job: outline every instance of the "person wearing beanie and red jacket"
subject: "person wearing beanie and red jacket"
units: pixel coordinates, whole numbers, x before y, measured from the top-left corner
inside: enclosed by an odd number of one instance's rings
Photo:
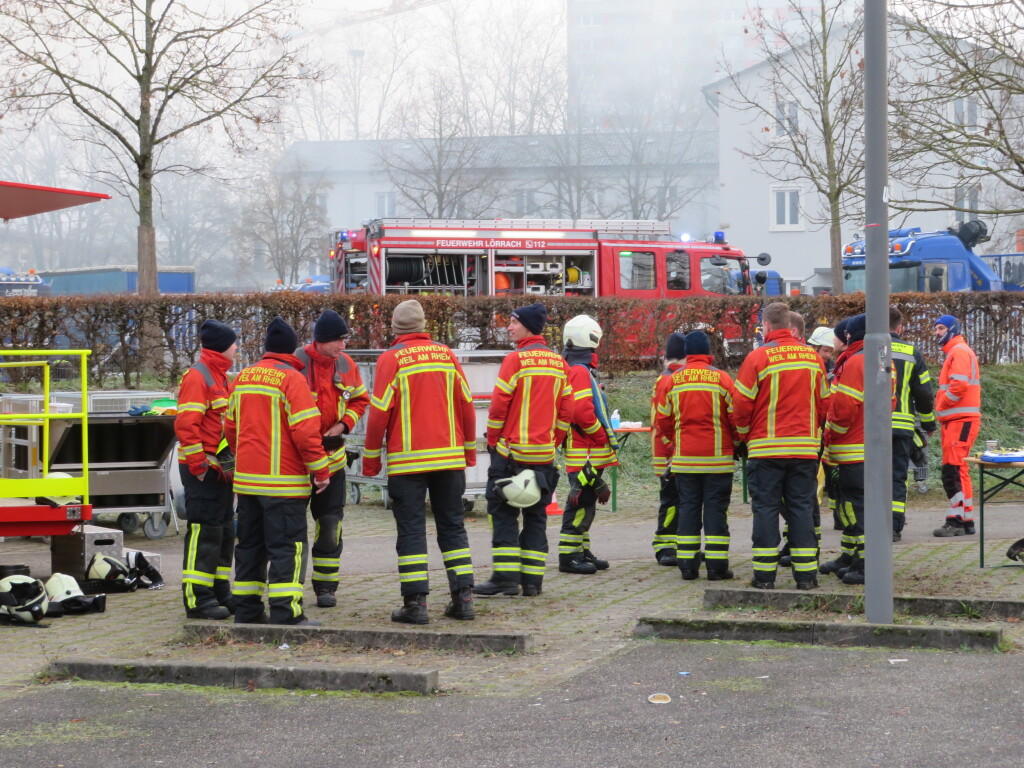
[[[939,378],[939,391],[935,401],[935,415],[939,423],[942,446],[942,475],[943,487],[949,500],[949,510],[944,524],[933,532],[936,537],[948,537],[974,534],[973,507],[973,491],[970,474],[965,462],[978,435],[981,418],[981,394],[980,371],[976,355],[964,339],[959,321],[951,315],[943,315],[934,322],[934,333],[945,356]]]
[[[328,457],[331,481],[324,493],[312,493],[309,500],[310,511],[315,522],[315,530],[312,551],[312,580],[317,607],[326,608],[337,606],[336,594],[339,578],[340,560],[343,549],[342,522],[344,516],[347,461],[344,436],[349,434],[370,403],[370,399],[356,364],[344,351],[350,330],[345,318],[329,308],[321,314],[315,323],[313,343],[295,353],[304,366],[303,371],[320,413],[320,430],[322,442]]]
[[[741,439],[746,441],[749,459],[747,466],[754,522],[753,531],[754,588],[773,589],[778,565],[779,516],[787,517],[793,571],[798,590],[817,587],[817,542],[813,520],[818,459],[828,386],[824,365],[820,357],[805,343],[792,337],[788,305],[777,301],[764,308],[762,320],[766,333],[765,343],[747,355],[735,380],[737,394],[734,409],[734,423]]]
[[[303,612],[303,585],[307,560],[306,545],[307,536],[306,511],[311,482],[319,492],[327,488],[330,480],[327,456],[320,441],[320,415],[302,372],[303,365],[294,355],[299,340],[291,326],[278,315],[268,326],[265,339],[265,355],[256,363],[242,370],[233,382],[225,423],[225,436],[235,456],[234,492],[238,495],[238,540],[235,553],[235,622],[298,625],[320,625],[318,621],[308,619]],[[269,616],[263,611],[263,590],[268,594]]]
[[[179,443],[178,454],[179,470],[184,490],[187,527],[184,544],[182,580],[183,596],[187,618],[217,620],[226,618],[235,609],[229,586],[234,546],[233,519],[234,515],[230,461],[221,462],[226,456],[221,444],[224,438],[223,416],[228,406],[228,372],[237,350],[237,334],[229,326],[212,319],[204,322],[200,328],[201,355],[198,362],[184,374],[179,388],[175,432]]]
[[[704,533],[706,569],[708,581],[733,579],[728,560],[730,539],[728,511],[731,498],[734,466],[734,444],[739,438],[732,419],[736,394],[734,383],[728,374],[714,367],[709,338],[699,329],[685,336],[686,365],[671,375],[672,385],[657,413],[657,430],[664,434],[671,434],[674,447],[670,468],[679,501],[677,531],[677,564],[684,580],[697,579],[699,572],[702,528]]]
[[[470,388],[461,367],[450,348],[432,340],[426,332],[423,306],[414,299],[399,303],[392,314],[392,330],[396,335],[394,343],[377,361],[362,462],[363,476],[375,476],[382,470],[382,449],[386,439],[387,486],[397,527],[396,548],[403,606],[391,614],[392,621],[413,624],[429,623],[426,600],[429,590],[426,527],[426,500],[428,492],[452,600],[443,613],[452,619],[469,620],[474,619],[472,562],[463,515],[466,467],[476,465],[476,419]]]
[[[671,333],[667,339],[664,357],[664,369],[655,382],[651,400],[650,416],[653,466],[660,485],[656,531],[652,543],[658,565],[675,566],[677,562],[677,530],[678,498],[675,481],[668,465],[674,451],[674,433],[666,433],[658,428],[658,410],[665,403],[667,394],[673,387],[672,374],[684,366],[686,357],[685,336],[680,333]]]
[[[503,359],[492,395],[487,424],[487,440],[490,457],[486,495],[492,527],[493,570],[491,579],[474,587],[474,593],[480,595],[514,595],[535,596],[541,593],[548,547],[546,510],[558,481],[558,472],[554,464],[556,449],[565,439],[573,413],[573,392],[569,382],[569,369],[564,359],[549,348],[541,334],[547,321],[547,309],[543,304],[536,303],[515,309],[509,324],[509,334],[517,347]],[[524,469],[532,469],[541,495],[535,504],[522,508],[523,520],[521,533],[518,518],[520,508],[511,506],[499,491],[498,482],[519,474]]]

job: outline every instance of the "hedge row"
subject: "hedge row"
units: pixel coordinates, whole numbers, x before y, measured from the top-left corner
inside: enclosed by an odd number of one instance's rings
[[[384,348],[391,342],[390,317],[394,306],[408,296],[347,296],[283,292],[239,294],[205,294],[144,299],[133,295],[41,298],[0,297],[0,333],[6,345],[24,349],[92,348],[94,385],[137,386],[144,366],[170,382],[176,381],[198,354],[197,326],[206,318],[218,318],[239,330],[239,360],[245,363],[260,357],[265,326],[278,314],[293,324],[301,339],[311,339],[314,320],[324,308],[334,308],[348,318],[353,331],[348,347],[363,349]],[[729,367],[753,345],[762,298],[715,296],[678,300],[652,301],[611,298],[545,297],[550,322],[545,334],[555,348],[561,348],[560,328],[567,319],[584,312],[597,318],[606,333],[600,349],[604,369],[614,371],[656,366],[666,336],[674,330],[709,329],[720,364]],[[931,333],[933,319],[944,313],[960,317],[982,363],[1019,362],[1024,358],[1022,346],[1022,293],[957,293],[953,294],[901,294],[892,299],[906,317],[905,337],[919,343],[927,356],[937,360],[938,351]],[[525,302],[524,297],[467,298],[443,296],[421,296],[429,329],[435,339],[464,348],[508,348],[507,323],[513,309]],[[805,317],[809,332],[817,325],[833,325],[838,319],[863,311],[863,293],[848,296],[794,297],[784,299]]]

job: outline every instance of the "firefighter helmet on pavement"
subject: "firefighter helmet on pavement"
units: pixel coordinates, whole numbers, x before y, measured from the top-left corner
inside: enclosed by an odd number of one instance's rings
[[[101,553],[96,553],[91,560],[87,570],[87,578],[92,579],[119,582],[129,581],[130,575],[127,565],[115,558]]]
[[[67,574],[55,573],[47,581],[45,586],[50,605],[50,613],[58,615],[65,613],[83,613],[91,611],[105,612],[106,595],[102,594],[85,596],[75,579]]]
[[[526,469],[511,477],[496,481],[495,486],[499,495],[511,506],[518,508],[528,508],[538,503],[541,498],[541,490],[538,484],[534,470]]]
[[[587,315],[578,315],[567,322],[563,330],[563,343],[565,347],[584,348],[596,349],[601,341],[603,334],[601,327],[596,320]]]
[[[9,616],[16,621],[27,624],[39,622],[46,614],[48,605],[47,593],[43,584],[37,579],[23,575],[13,575],[0,580],[0,613]]]

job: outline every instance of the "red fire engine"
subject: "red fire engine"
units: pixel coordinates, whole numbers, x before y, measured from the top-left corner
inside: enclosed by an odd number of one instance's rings
[[[649,221],[561,220],[522,219],[462,220],[402,219],[378,219],[357,230],[332,230],[330,252],[334,290],[343,293],[387,293],[489,296],[512,293],[545,296],[615,296],[657,299],[703,295],[752,294],[767,275],[759,271],[752,282],[748,260],[743,251],[727,243],[723,233],[717,232],[711,242],[684,242],[672,235],[668,223]],[[771,262],[767,253],[756,257],[762,267]]]

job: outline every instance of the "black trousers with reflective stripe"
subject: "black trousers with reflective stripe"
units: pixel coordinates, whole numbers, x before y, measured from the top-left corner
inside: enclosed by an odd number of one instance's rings
[[[699,549],[702,528],[705,536],[705,560],[708,573],[724,573],[728,568],[729,535],[728,512],[731,497],[733,477],[731,473],[678,473],[674,475],[679,501],[677,531],[678,539],[677,556],[680,569],[695,569],[700,565],[696,559]]]
[[[914,445],[914,431],[894,428],[892,434],[892,469],[893,527],[894,532],[901,532],[905,524],[905,504],[907,496],[907,482],[910,459],[910,455]]]
[[[426,501],[428,494],[435,522],[437,542],[444,558],[450,591],[473,585],[472,569],[458,567],[470,565],[468,537],[465,527],[462,501],[465,490],[465,470],[437,470],[388,476],[388,491],[397,528],[396,550],[399,560],[399,573],[402,595],[429,594],[426,527]],[[452,557],[448,554],[457,552],[466,554]]]
[[[656,555],[664,551],[675,553],[678,517],[678,498],[677,485],[672,474],[667,472],[659,478],[659,505],[656,530],[653,543]]]
[[[559,474],[553,463],[522,465],[544,475],[551,491],[543,492],[538,503],[530,507],[522,509],[513,507],[504,502],[496,492],[495,484],[497,480],[513,476],[513,462],[499,454],[491,453],[486,496],[492,528],[493,580],[499,582],[520,582],[524,584],[541,584],[548,550],[546,507],[551,503],[552,495],[559,478]],[[519,514],[522,513],[522,531],[519,525]],[[533,572],[522,571],[524,565]]]
[[[559,549],[560,555],[568,555],[568,559],[580,559],[584,550],[590,550],[589,532],[593,524],[596,514],[597,500],[585,507],[573,506],[567,500],[563,513],[560,535]],[[578,487],[578,479],[581,472],[567,472],[570,490]],[[595,469],[597,479],[601,479],[605,468]]]
[[[183,599],[186,609],[198,609],[227,603],[230,596],[230,581],[226,578],[217,578],[218,567],[224,577],[232,567],[235,535],[234,526],[234,497],[231,484],[218,472],[211,467],[202,481],[192,474],[186,464],[178,464],[184,490],[187,526],[184,543],[183,564]]]
[[[311,551],[313,563],[312,578],[315,587],[322,587],[332,592],[336,589],[339,578],[340,559],[343,551],[342,524],[346,499],[346,476],[344,468],[330,476],[330,482],[327,488],[320,493],[310,493],[309,506],[312,517],[316,524],[316,532]]]
[[[843,539],[851,544],[853,549],[851,554],[856,558],[863,559],[864,543],[864,462],[838,465],[840,489],[841,518],[844,522]]]
[[[278,584],[297,585],[299,593],[304,582],[307,557],[306,497],[278,497],[238,494],[238,541],[235,551],[235,584],[236,622],[251,622],[257,619],[263,611],[262,594],[251,594],[249,587],[255,584],[267,584],[271,590]],[[275,594],[271,592],[268,598],[270,623],[293,623],[303,616],[301,594]]]
[[[800,567],[808,580],[813,576],[812,565],[816,568],[816,555],[796,554],[817,552],[817,541],[813,519],[817,485],[817,459],[756,458],[748,460],[747,467],[753,517],[753,530],[752,537],[755,580],[774,581],[778,559],[778,547],[781,539],[779,527],[780,516],[788,526],[788,540],[791,548],[794,568]]]

